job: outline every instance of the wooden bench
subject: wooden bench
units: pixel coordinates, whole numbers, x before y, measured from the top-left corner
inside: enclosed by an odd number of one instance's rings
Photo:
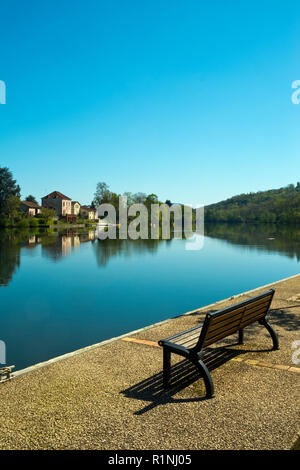
[[[212,379],[209,371],[207,367],[201,359],[204,354],[207,347],[216,342],[238,332],[238,344],[243,344],[243,329],[254,322],[258,322],[266,328],[270,334],[273,341],[273,350],[279,349],[278,339],[276,333],[268,322],[267,316],[273,297],[275,291],[272,289],[264,293],[239,303],[213,313],[207,313],[203,323],[200,325],[165,339],[158,341],[158,344],[163,347],[163,385],[165,389],[169,387],[169,383],[171,371],[171,353],[177,354],[186,358],[192,362],[200,372],[203,377],[205,384],[207,398],[213,398],[214,390]]]

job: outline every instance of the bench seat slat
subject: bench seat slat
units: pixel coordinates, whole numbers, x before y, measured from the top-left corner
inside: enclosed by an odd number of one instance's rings
[[[174,343],[183,345],[187,345],[185,344],[188,343],[194,340],[199,338],[199,332],[193,334],[191,335],[183,337],[185,338],[180,338],[180,337],[174,341]]]
[[[193,332],[193,331],[198,330],[198,335],[199,333],[199,328],[201,331],[202,326],[202,322],[200,325],[194,327],[177,334],[173,335],[170,337],[166,338],[160,341],[162,341],[175,342],[174,340],[178,341],[177,340],[177,338],[178,338]]]
[[[174,340],[183,339],[190,337],[190,336],[199,335],[200,330],[201,332],[202,325],[201,325],[191,331],[187,330],[187,331],[182,332],[182,334],[177,337],[174,338]]]
[[[199,338],[199,334],[198,336],[190,339],[190,340],[183,344],[183,346],[187,348],[191,348],[195,346],[197,343]]]

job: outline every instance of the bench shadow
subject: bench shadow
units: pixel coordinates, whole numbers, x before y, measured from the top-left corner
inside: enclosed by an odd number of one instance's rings
[[[299,313],[294,313],[291,311],[285,311],[287,310],[300,307],[300,303],[299,305],[286,306],[281,308],[274,309],[270,309],[269,314],[270,312],[270,322],[276,329],[276,326],[280,326],[289,331],[293,331],[299,329],[300,324]]]
[[[140,415],[151,410],[157,406],[169,403],[194,402],[199,402],[207,399],[206,396],[193,398],[173,398],[173,396],[183,389],[197,381],[201,378],[198,371],[190,361],[185,359],[171,366],[171,376],[170,381],[171,387],[167,390],[163,390],[163,376],[162,371],[124,390],[120,392],[128,398],[149,402],[149,404],[133,414]],[[201,358],[204,362],[210,371],[214,370],[235,357],[245,353],[246,351],[221,347],[217,348],[207,348],[205,355]]]

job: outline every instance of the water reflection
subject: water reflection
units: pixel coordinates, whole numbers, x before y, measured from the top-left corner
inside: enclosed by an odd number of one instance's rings
[[[16,237],[11,231],[0,231],[0,286],[7,286],[12,279],[13,275],[20,266],[20,237]]]
[[[42,252],[42,256],[49,258],[54,261],[58,261],[65,257],[69,256],[73,250],[77,251],[80,247],[81,244],[93,241],[95,240],[95,233],[96,232],[92,231],[81,233],[75,230],[67,230],[67,231],[48,234],[43,235],[40,239],[41,246]]]
[[[128,240],[118,240],[120,239],[113,240],[108,239],[99,241],[93,245],[94,251],[96,256],[97,262],[99,266],[105,266],[108,262],[111,257],[118,256],[122,256],[129,257],[134,254],[143,254],[146,252],[150,253],[155,254],[157,250],[160,243],[170,243],[171,240],[134,240],[136,241]]]
[[[205,229],[205,236],[207,236],[224,240],[231,244],[238,245],[244,248],[254,249],[280,253],[290,258],[296,257],[297,261],[300,261],[300,226],[283,225],[281,226],[273,224],[224,224],[206,224]]]
[[[73,249],[77,251],[82,243],[90,242],[95,240],[95,235],[94,231],[79,234],[75,231],[56,232],[49,230],[42,231],[18,230],[0,230],[0,286],[7,286],[12,279],[15,273],[20,266],[21,250],[25,249],[27,254],[34,251],[40,245],[42,256],[49,258],[54,261],[58,261],[71,254]]]
[[[146,253],[156,254],[159,246],[171,246],[172,238],[168,240],[103,240],[99,241],[96,237],[94,229],[84,232],[74,229],[61,231],[46,230],[42,231],[18,230],[0,230],[0,286],[7,286],[20,266],[21,250],[25,249],[27,253],[34,253],[36,248],[40,247],[42,256],[57,262],[79,251],[82,244],[91,243],[99,267],[105,267],[111,258],[117,256],[128,257],[138,254],[142,255]],[[271,225],[217,224],[205,224],[205,236],[223,240],[230,244],[237,245],[243,249],[250,249],[281,253],[286,257],[300,259],[300,227]]]

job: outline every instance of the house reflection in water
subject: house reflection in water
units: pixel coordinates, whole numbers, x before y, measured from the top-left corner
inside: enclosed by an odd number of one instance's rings
[[[146,252],[152,255],[156,255],[160,246],[171,245],[172,240],[124,240],[98,240],[94,229],[82,232],[75,229],[60,231],[39,231],[38,234],[29,230],[0,230],[0,286],[8,286],[21,265],[23,255],[42,256],[56,262],[73,254],[78,251],[83,243],[88,243],[91,247],[98,266],[103,269],[113,257],[127,257],[139,255],[143,256]],[[212,239],[219,239],[233,246],[237,244],[239,250],[249,250],[280,254],[286,257],[300,259],[300,231],[299,226],[280,226],[269,224],[254,225],[232,224],[206,224],[205,236]]]
[[[27,247],[35,247],[32,245],[37,245],[41,243],[41,237],[37,235],[31,235],[28,240],[28,244]],[[26,248],[26,245],[25,246]]]
[[[80,246],[81,242],[80,244],[80,237],[77,235],[76,234],[73,238],[73,243],[74,249],[78,250]]]
[[[45,235],[41,237],[42,255],[51,259],[57,261],[62,258],[71,255],[73,250],[78,251],[82,243],[89,242],[95,239],[94,231],[90,231],[85,233],[79,233],[74,230],[68,230],[62,233],[54,233],[50,235]]]
[[[67,256],[71,253],[72,249],[72,243],[75,237],[74,237],[63,235],[60,240],[61,240],[61,256],[63,257]]]
[[[67,230],[63,232],[45,233],[40,236],[30,236],[27,240],[27,248],[33,248],[39,244],[41,245],[41,250],[42,256],[49,258],[54,261],[58,261],[63,258],[70,256],[73,252],[77,252],[82,244],[87,243],[92,243],[98,266],[104,267],[108,262],[111,257],[120,256],[130,256],[137,253],[143,254],[146,251],[154,254],[157,250],[161,240],[137,240],[133,242],[130,240],[106,240],[99,242],[97,238],[94,230],[81,233],[75,230]],[[170,242],[170,240],[165,240],[164,243]]]
[[[21,250],[26,250],[27,253],[34,255],[38,246],[40,247],[42,256],[46,257],[56,262],[65,257],[71,255],[73,250],[78,251],[82,243],[93,243],[95,239],[95,233],[93,230],[83,233],[78,233],[75,229],[62,232],[54,232],[50,233],[46,232],[35,234],[29,231],[21,231],[17,232],[9,231],[0,231],[0,286],[7,286],[11,281],[15,273],[20,266],[21,260]]]

